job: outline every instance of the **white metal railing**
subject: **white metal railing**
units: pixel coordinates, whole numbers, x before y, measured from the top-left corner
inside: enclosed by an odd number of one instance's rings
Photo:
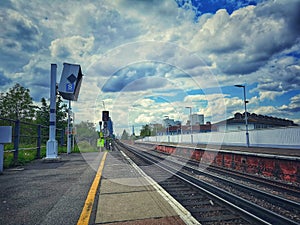
[[[257,130],[249,130],[249,136],[250,146],[257,147],[287,148],[300,149],[300,127],[290,127],[286,128],[267,129]],[[234,132],[219,132],[197,133],[193,133],[193,143],[204,144],[230,145],[241,146],[246,146],[246,138],[245,131],[236,131]],[[182,135],[169,135],[170,142],[175,143],[191,143],[191,134],[186,134]],[[161,142],[168,142],[168,135],[162,136],[153,136],[147,137],[138,141]]]

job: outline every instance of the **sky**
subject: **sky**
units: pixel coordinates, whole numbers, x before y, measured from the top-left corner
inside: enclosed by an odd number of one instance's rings
[[[75,122],[90,121],[98,124],[103,110],[109,110],[117,135],[125,129],[130,132],[133,125],[138,129],[143,125],[151,123],[161,123],[165,116],[185,123],[190,112],[187,107],[192,107],[192,113],[204,114],[205,121],[218,122],[231,117],[237,112],[244,112],[243,89],[233,86],[239,83],[246,86],[247,112],[289,119],[300,124],[300,0],[191,0],[134,0],[62,1],[2,0],[0,4],[0,92],[5,92],[16,83],[28,88],[33,99],[38,105],[42,97],[49,99],[50,69],[52,63],[57,64],[57,83],[60,79],[64,62],[80,65],[84,76],[78,99],[71,104],[75,115]]]

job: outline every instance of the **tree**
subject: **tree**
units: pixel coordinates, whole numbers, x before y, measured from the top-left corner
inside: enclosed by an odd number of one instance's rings
[[[38,108],[38,110],[36,112],[36,123],[39,124],[47,126],[49,125],[49,118],[50,114],[49,110],[50,110],[45,98],[42,98],[41,100],[42,106]]]
[[[76,141],[79,145],[81,141],[82,142],[87,142],[90,146],[95,147],[96,147],[96,143],[98,138],[99,138],[98,132],[96,130],[94,123],[87,121],[86,122],[82,121],[81,123],[76,125]]]
[[[129,139],[129,135],[124,128],[121,138],[123,140],[128,140]]]
[[[151,136],[151,129],[149,125],[147,124],[148,125],[144,125],[141,130],[140,132],[140,136],[143,137],[147,136]]]
[[[67,121],[68,117],[67,112],[68,109],[67,104],[63,103],[62,97],[58,95],[57,99],[56,100],[56,114],[57,128],[60,129],[64,129],[67,125],[68,122]]]
[[[1,117],[17,120],[22,120],[29,121],[33,120],[33,119],[35,115],[35,110],[37,107],[33,104],[33,100],[31,96],[30,95],[30,90],[23,87],[19,84],[17,83],[16,85],[9,89],[9,90],[6,94],[2,93],[1,92],[0,99],[0,113]]]
[[[62,96],[58,96],[56,100],[56,127],[59,129],[64,129],[67,125],[67,106],[63,101],[61,97]],[[36,112],[36,123],[39,124],[47,126],[49,125],[50,110],[50,106],[47,103],[46,99],[42,97],[41,102],[42,104],[40,108],[39,106]]]

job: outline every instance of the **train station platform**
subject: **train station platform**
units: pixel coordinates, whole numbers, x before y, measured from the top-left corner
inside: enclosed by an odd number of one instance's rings
[[[207,150],[213,150],[221,152],[254,153],[258,154],[275,155],[287,157],[300,157],[300,145],[299,148],[286,148],[280,147],[282,148],[266,147],[261,147],[249,146],[251,147],[232,145],[225,145],[205,144],[201,144],[197,143],[193,144],[187,143],[178,143],[156,142],[135,142],[129,141],[131,142],[127,142],[127,144],[132,145],[136,144],[137,145],[141,145],[148,146],[148,148],[153,148],[160,145],[163,146],[168,146],[181,148],[185,147],[189,148]]]
[[[291,182],[300,183],[300,179],[299,175],[300,169],[300,149],[273,148],[236,146],[230,146],[226,145],[218,146],[210,145],[165,143],[143,142],[139,142],[134,144],[139,147],[142,147],[148,150],[154,150],[166,153],[174,156],[179,157],[183,160],[193,160],[207,166],[210,165],[229,169],[244,173],[263,176],[268,178],[280,180],[284,182]]]
[[[126,160],[120,152],[109,152],[106,158],[99,189],[99,194],[97,206],[97,211],[95,219],[95,224],[106,224],[145,225],[150,224],[156,225],[168,224],[181,225],[186,223],[182,219],[187,220],[185,221],[192,219],[187,211],[166,193],[153,181],[148,177],[134,165],[130,164],[130,161]]]
[[[0,176],[0,224],[11,225],[21,224],[32,225],[55,225],[59,224],[80,225],[88,224],[93,225],[107,224],[112,225],[122,224],[126,225],[151,224],[197,224],[186,210],[178,204],[153,181],[121,155],[121,152],[114,151],[112,152],[101,152],[61,154],[59,160],[52,162],[48,162],[41,159],[32,162],[21,167],[6,169]],[[80,217],[86,218],[85,207],[91,212],[84,224]],[[103,164],[101,177],[98,172]],[[96,195],[89,195],[92,191]]]

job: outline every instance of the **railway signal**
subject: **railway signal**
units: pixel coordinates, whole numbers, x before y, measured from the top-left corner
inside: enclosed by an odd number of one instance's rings
[[[109,111],[102,111],[102,121],[107,122],[109,119]]]

